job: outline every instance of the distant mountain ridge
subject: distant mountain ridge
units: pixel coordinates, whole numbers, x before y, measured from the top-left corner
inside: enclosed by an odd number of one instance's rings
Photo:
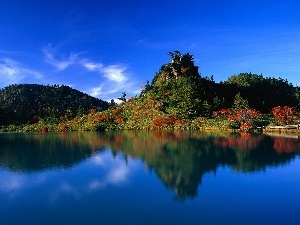
[[[42,118],[54,118],[65,117],[69,119],[81,114],[85,114],[89,112],[89,110],[100,111],[106,110],[108,107],[108,102],[96,98],[65,85],[46,85],[48,86],[37,84],[19,84],[17,85],[10,85],[0,90],[0,124],[21,123],[31,123]]]

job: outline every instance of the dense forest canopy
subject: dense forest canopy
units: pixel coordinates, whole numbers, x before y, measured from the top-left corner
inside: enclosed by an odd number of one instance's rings
[[[293,106],[299,108],[299,88],[294,86],[286,80],[279,78],[277,79],[273,77],[263,77],[262,74],[260,75],[248,73],[240,73],[240,74],[231,76],[225,81],[219,83],[221,93],[229,102],[231,105],[230,99],[233,99],[234,95],[241,92],[242,97],[249,101],[249,106],[258,110],[265,113],[269,113],[272,108],[280,105]]]
[[[34,122],[40,118],[55,117],[65,117],[72,118],[78,115],[86,113],[90,110],[93,109],[97,111],[101,111],[108,108],[108,103],[88,95],[64,85],[60,86],[59,85],[47,86],[35,84],[22,84],[18,85],[11,85],[0,90],[0,124],[4,124],[16,122],[21,123]]]

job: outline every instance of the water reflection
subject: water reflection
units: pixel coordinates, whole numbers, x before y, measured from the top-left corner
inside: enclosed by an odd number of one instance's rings
[[[105,137],[101,138],[101,133],[95,133],[91,134],[82,132],[75,132],[73,133],[60,133],[38,134],[0,134],[0,141],[1,145],[0,150],[0,164],[15,171],[28,171],[26,172],[56,168],[66,168],[71,166],[90,156],[94,151],[101,151],[109,146],[109,140]]]
[[[74,167],[67,170],[64,168],[56,168],[55,170],[31,171],[25,170],[25,172],[15,171],[11,171],[4,168],[0,170],[0,178],[3,182],[0,182],[0,197],[3,201],[7,198],[11,200],[16,200],[21,196],[26,196],[26,193],[31,192],[31,190],[41,190],[37,193],[34,193],[35,198],[43,199],[45,203],[48,202],[51,204],[59,204],[61,200],[66,198],[81,199],[100,190],[106,190],[111,187],[127,184],[130,173],[134,170],[134,164],[126,165],[124,161],[124,156],[120,154],[113,159],[110,150],[106,150],[94,154],[90,157],[77,164]],[[1,210],[1,203],[0,205],[0,212]],[[28,195],[29,198],[32,195]]]
[[[114,163],[114,169],[107,171],[100,176],[91,177],[86,181],[87,186],[82,189],[91,191],[103,188],[110,184],[115,184],[126,181],[129,171],[127,164],[129,160],[139,159],[144,162],[150,171],[154,171],[167,188],[174,190],[176,197],[181,200],[195,197],[204,175],[209,172],[216,173],[219,166],[228,166],[238,172],[252,172],[264,170],[268,167],[281,165],[289,162],[299,155],[300,144],[297,136],[276,136],[241,134],[221,134],[194,132],[166,132],[156,131],[152,132],[140,131],[124,131],[120,132],[82,132],[38,134],[0,134],[0,165],[12,171],[25,172],[32,172],[57,168],[67,168],[88,159],[94,164],[104,168],[113,163],[113,159],[107,156],[103,159],[103,154],[98,154],[108,149],[115,159],[124,162],[119,164]],[[2,185],[1,190],[17,189],[25,182],[22,177],[15,176],[8,179],[6,183]],[[61,184],[53,198],[63,193],[70,193],[78,197],[78,191],[73,184],[66,182]],[[47,178],[41,178],[39,182]]]

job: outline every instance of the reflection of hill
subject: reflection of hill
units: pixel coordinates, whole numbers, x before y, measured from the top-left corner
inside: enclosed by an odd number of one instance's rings
[[[153,132],[148,132],[126,131],[128,132],[112,133],[109,134],[112,145],[112,149],[115,153],[121,150],[128,155],[139,158],[147,163],[151,169],[153,169],[166,186],[174,190],[178,198],[183,200],[187,197],[194,197],[197,193],[198,186],[202,181],[202,176],[206,173],[212,171],[216,171],[218,166],[223,165],[227,165],[235,170],[245,172],[253,172],[263,170],[268,166],[274,166],[286,163],[295,157],[296,152],[286,152],[286,154],[279,154],[276,150],[276,139],[271,138],[263,135],[242,135],[238,134],[226,136],[210,135],[197,132],[163,132],[159,131]],[[285,139],[285,144],[290,145],[297,146],[294,150],[299,149],[298,144]],[[116,138],[117,142],[113,141]]]
[[[13,170],[22,171],[32,171],[60,167],[68,167],[86,158],[100,146],[104,146],[108,144],[107,139],[99,138],[101,136],[95,134],[91,135],[88,133],[71,132],[69,133],[50,133],[42,135],[40,134],[0,134],[0,141],[1,145],[0,150],[0,164]]]
[[[216,172],[219,166],[228,166],[236,171],[247,172],[253,172],[261,170],[265,170],[267,166],[276,166],[281,165],[290,161],[299,153],[299,140],[294,138],[276,137],[272,137],[264,135],[215,135],[198,132],[127,131],[112,132],[80,132],[37,134],[0,134],[0,165],[5,166],[13,170],[24,171],[32,171],[60,167],[68,167],[90,156],[93,152],[109,147],[114,155],[121,153],[134,158],[138,158],[147,163],[150,169],[154,171],[167,187],[175,191],[176,197],[182,200],[193,197],[197,195],[198,185],[201,184],[203,175],[208,172]],[[129,158],[125,156],[125,161]]]
[[[263,135],[236,134],[236,136],[215,138],[214,143],[215,145],[224,149],[230,149],[235,151],[237,161],[235,164],[229,165],[233,168],[238,171],[249,172],[254,172],[260,170],[265,170],[267,166],[276,166],[288,162],[294,158],[296,150],[300,147],[298,139],[292,139],[284,137],[271,137]],[[286,154],[280,154],[282,153],[288,153]]]

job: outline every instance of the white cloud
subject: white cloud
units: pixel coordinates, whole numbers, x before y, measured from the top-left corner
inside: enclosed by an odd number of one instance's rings
[[[92,62],[88,60],[85,59],[85,60],[80,61],[80,63],[83,67],[89,71],[94,72],[98,72],[110,81],[119,83],[123,83],[127,81],[128,77],[127,79],[125,72],[127,69],[127,67],[123,65],[119,65],[119,64],[105,66],[101,63],[96,62]]]
[[[18,83],[24,77],[25,76],[20,73],[20,69],[17,63],[10,59],[6,58],[0,60],[0,79],[1,83],[10,84]]]
[[[120,83],[124,83],[127,79],[124,73],[127,68],[123,66],[115,65],[111,65],[107,67],[106,66],[103,70],[104,74],[105,77],[114,82]]]
[[[0,86],[6,86],[12,84],[16,84],[26,80],[26,81],[31,80],[40,80],[44,77],[42,73],[29,69],[23,66],[22,64],[15,61],[9,58],[1,58],[0,61]]]
[[[89,71],[94,71],[92,72],[96,71],[97,72],[101,72],[102,68],[103,68],[103,64],[99,63],[87,62],[83,61],[81,62],[84,67]]]
[[[53,66],[60,71],[64,70],[70,66],[71,65],[75,63],[76,63],[78,55],[73,53],[72,52],[68,58],[69,59],[66,59],[58,60],[54,58],[54,53],[53,55],[54,49],[50,48],[44,48],[43,50],[44,54],[45,62]]]
[[[92,96],[99,96],[103,93],[101,91],[103,87],[103,85],[102,85],[98,87],[91,88],[90,91],[87,92]]]

